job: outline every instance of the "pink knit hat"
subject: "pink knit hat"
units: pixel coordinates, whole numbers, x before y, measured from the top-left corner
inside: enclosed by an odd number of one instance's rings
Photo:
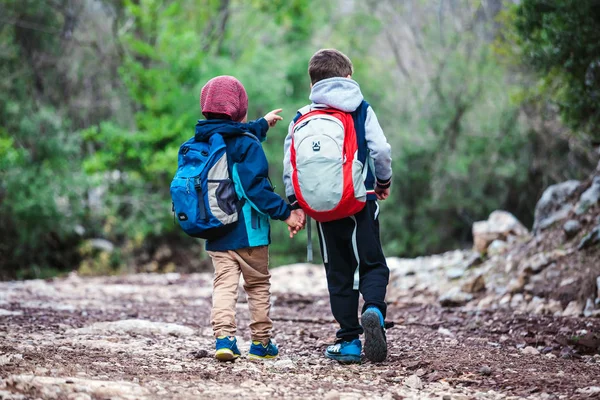
[[[230,76],[218,76],[208,81],[201,91],[200,103],[203,115],[205,116],[210,113],[215,114],[222,114],[230,116],[233,121],[239,122],[243,120],[246,115],[248,107],[248,99],[246,91],[241,82],[234,77]]]

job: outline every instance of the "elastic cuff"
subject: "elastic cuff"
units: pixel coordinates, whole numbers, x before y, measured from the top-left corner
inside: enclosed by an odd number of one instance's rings
[[[291,210],[293,210],[300,209],[300,208],[299,204],[295,195],[290,195],[289,197],[288,195],[288,200]]]
[[[391,185],[391,176],[390,178],[386,180],[382,180],[378,179],[376,180],[376,184],[378,188],[385,189],[389,188]]]
[[[261,125],[261,128],[265,134],[269,129],[269,125],[267,121],[264,117],[262,117],[258,119],[258,121]]]

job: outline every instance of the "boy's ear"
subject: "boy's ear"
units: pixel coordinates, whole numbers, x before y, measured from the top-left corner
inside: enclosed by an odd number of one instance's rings
[[[351,79],[352,77],[351,73],[350,75],[349,75],[345,78]]]

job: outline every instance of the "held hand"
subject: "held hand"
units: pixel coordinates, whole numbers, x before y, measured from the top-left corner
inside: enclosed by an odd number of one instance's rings
[[[386,200],[389,196],[390,192],[390,188],[383,189],[376,186],[374,190],[375,192],[375,194],[378,200]]]
[[[299,215],[296,213],[292,212],[289,217],[284,222],[288,225],[288,229],[290,233],[290,238],[293,238],[302,228],[302,222]]]
[[[268,122],[269,127],[274,127],[278,121],[283,120],[283,118],[279,115],[278,114],[282,112],[282,109],[276,109],[271,111],[264,116],[265,120]]]
[[[295,209],[297,210],[293,210],[292,213],[295,213],[299,218],[301,225],[302,230],[305,227],[306,223],[306,216],[305,212],[301,209]]]
[[[304,229],[304,228],[306,224],[306,215],[303,210],[299,209],[295,209],[297,210],[292,210],[291,216],[293,216],[296,218],[297,224],[296,226],[292,226],[288,223],[288,230],[290,234],[290,238],[293,238],[300,230]],[[287,224],[287,219],[286,222]]]

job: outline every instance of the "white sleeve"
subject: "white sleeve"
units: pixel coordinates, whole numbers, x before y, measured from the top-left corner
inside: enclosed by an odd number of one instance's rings
[[[369,106],[367,113],[365,124],[365,135],[370,156],[373,160],[375,169],[374,173],[377,180],[381,182],[386,182],[390,180],[392,175],[392,170],[391,166],[392,162],[391,153],[391,147],[387,140],[374,112],[373,109]]]
[[[293,120],[289,126],[287,135],[285,139],[284,146],[283,174],[283,180],[285,189],[285,193],[287,197],[294,195],[294,191],[291,177],[292,169],[290,159],[290,150],[292,142],[292,130],[294,123]]]

